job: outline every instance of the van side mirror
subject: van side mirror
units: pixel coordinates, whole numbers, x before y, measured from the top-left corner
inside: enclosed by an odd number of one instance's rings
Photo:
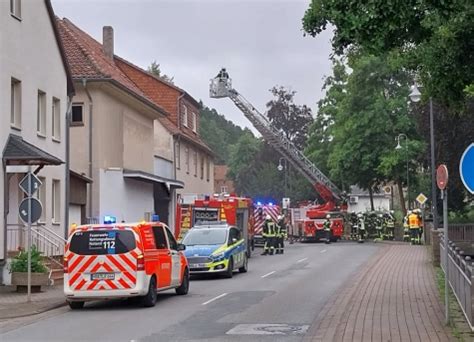
[[[178,251],[182,251],[186,250],[186,246],[184,244],[180,243],[178,243],[177,248]]]

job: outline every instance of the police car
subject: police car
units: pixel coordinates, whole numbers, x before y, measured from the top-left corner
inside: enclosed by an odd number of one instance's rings
[[[236,227],[220,222],[207,222],[202,223],[197,223],[193,228],[189,230],[182,242],[186,247],[185,254],[189,264],[190,274],[214,273],[221,274],[228,278],[232,277],[235,269],[242,273],[247,272],[248,266],[248,262],[247,247],[241,231]]]

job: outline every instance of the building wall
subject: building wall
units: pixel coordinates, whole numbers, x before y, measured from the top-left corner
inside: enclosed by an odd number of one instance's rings
[[[21,135],[27,141],[61,159],[65,161],[65,115],[67,108],[67,83],[66,74],[51,22],[44,1],[22,1],[21,21],[10,15],[10,1],[0,1],[0,113],[0,148],[3,149],[10,133]],[[46,224],[60,234],[64,236],[64,217],[65,207],[64,200],[61,201],[60,216],[60,223],[52,225],[51,221],[52,179],[60,180],[61,198],[65,199],[65,168],[64,164],[60,166],[49,166],[40,171],[39,176],[45,177],[47,190],[45,207],[46,211]],[[11,77],[21,81],[21,130],[10,127],[11,83]],[[44,138],[37,135],[37,103],[38,89],[46,93],[46,133]],[[56,141],[52,140],[52,102],[54,97],[60,100],[60,140]],[[9,223],[18,223],[18,215],[13,215],[18,209],[16,200],[10,203]],[[2,219],[0,229],[0,260],[5,257],[4,244],[4,235],[5,227]],[[3,182],[0,182],[0,217],[4,218],[4,192],[10,190],[4,188]],[[0,176],[3,181],[4,170],[1,170]],[[13,189],[18,184],[12,184]]]
[[[358,203],[354,204],[349,203],[348,207],[348,211],[350,212],[354,211],[355,212],[362,212],[369,211],[371,210],[370,197],[368,196],[359,196],[358,199]],[[388,197],[378,197],[378,196],[373,198],[375,211],[376,210],[390,210],[390,198]]]
[[[122,170],[100,170],[100,209],[99,216],[101,220],[106,215],[111,215],[116,217],[118,222],[122,221],[129,222],[138,222],[145,219],[145,213],[151,213],[154,211],[153,204],[153,185],[149,183],[123,178]]]
[[[154,120],[154,156],[173,162],[173,136],[158,120]]]

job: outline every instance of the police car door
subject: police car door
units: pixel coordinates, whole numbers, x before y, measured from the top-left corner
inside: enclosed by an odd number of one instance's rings
[[[171,286],[180,285],[181,279],[181,259],[180,255],[178,251],[178,245],[173,235],[166,226],[165,231],[168,239],[171,256],[171,264],[172,262],[171,271]]]

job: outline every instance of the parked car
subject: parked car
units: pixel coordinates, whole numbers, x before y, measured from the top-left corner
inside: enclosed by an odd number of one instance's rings
[[[71,309],[79,309],[83,307],[85,301],[132,297],[141,297],[142,304],[146,307],[154,306],[157,299],[157,292],[172,289],[179,295],[186,295],[189,290],[189,269],[187,260],[184,254],[185,246],[177,243],[173,235],[165,224],[158,222],[144,222],[140,223],[126,223],[102,225],[86,225],[77,227],[71,232],[67,242],[64,260],[64,292]]]
[[[222,274],[229,278],[233,276],[234,270],[238,270],[243,273],[247,272],[248,266],[248,260],[245,242],[240,231],[237,227],[217,222],[219,223],[197,225],[190,229],[182,241],[186,246],[185,254],[188,260],[190,272],[192,274],[213,273]]]

